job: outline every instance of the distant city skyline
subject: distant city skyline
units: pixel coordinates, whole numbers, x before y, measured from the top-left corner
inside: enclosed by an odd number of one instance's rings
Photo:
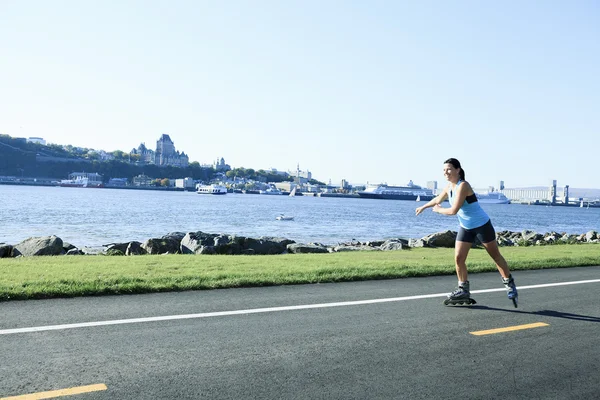
[[[179,0],[168,2],[134,0],[97,2],[24,0],[0,1],[0,34],[5,62],[0,63],[0,132],[15,137],[43,137],[47,142],[107,150],[129,151],[141,142],[151,143],[163,133],[171,135],[176,147],[195,161],[206,163],[223,156],[232,167],[293,170],[298,163],[320,181],[405,185],[410,179],[423,186],[432,179],[443,185],[442,162],[449,157],[459,158],[473,187],[495,186],[502,179],[507,187],[547,186],[553,181],[576,188],[600,188],[597,166],[600,143],[600,23],[600,3],[584,0],[573,3],[554,1],[455,2],[361,1],[271,0],[214,2]]]

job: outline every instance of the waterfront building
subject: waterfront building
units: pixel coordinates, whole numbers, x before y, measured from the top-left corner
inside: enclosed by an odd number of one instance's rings
[[[132,180],[134,186],[142,187],[145,186],[150,186],[153,179],[147,176],[142,174],[142,175],[135,176]]]
[[[190,177],[185,177],[187,178],[177,179],[175,181],[175,187],[179,188],[188,189],[194,189],[196,185],[195,181]]]
[[[107,184],[107,186],[112,187],[126,187],[128,183],[128,179],[126,178],[110,178]]]

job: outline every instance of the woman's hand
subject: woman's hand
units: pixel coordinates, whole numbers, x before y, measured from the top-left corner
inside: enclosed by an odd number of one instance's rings
[[[433,208],[433,212],[440,213],[441,213],[442,207],[438,204],[436,204]]]
[[[423,205],[422,207],[420,207],[416,208],[415,213],[416,217],[417,216],[423,212],[425,208]]]

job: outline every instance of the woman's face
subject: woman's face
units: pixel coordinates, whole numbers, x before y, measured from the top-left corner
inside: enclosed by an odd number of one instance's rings
[[[446,179],[451,182],[455,183],[458,182],[459,178],[459,169],[455,168],[452,164],[448,163],[445,163],[443,169],[443,173]]]

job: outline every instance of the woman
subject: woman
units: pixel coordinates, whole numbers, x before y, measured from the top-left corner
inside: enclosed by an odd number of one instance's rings
[[[505,259],[500,253],[496,240],[496,234],[489,217],[480,206],[473,190],[469,183],[465,181],[465,173],[457,159],[451,158],[444,162],[443,173],[449,183],[442,193],[426,204],[416,209],[416,215],[420,214],[427,208],[433,207],[433,211],[445,215],[457,215],[460,226],[455,244],[455,262],[458,281],[458,289],[449,294],[445,304],[465,303],[469,304],[474,303],[470,297],[469,284],[466,263],[466,258],[475,238],[478,238],[494,261],[502,277],[503,283],[507,290],[509,297],[517,307],[518,292]],[[440,205],[447,197],[451,207],[445,208]]]

